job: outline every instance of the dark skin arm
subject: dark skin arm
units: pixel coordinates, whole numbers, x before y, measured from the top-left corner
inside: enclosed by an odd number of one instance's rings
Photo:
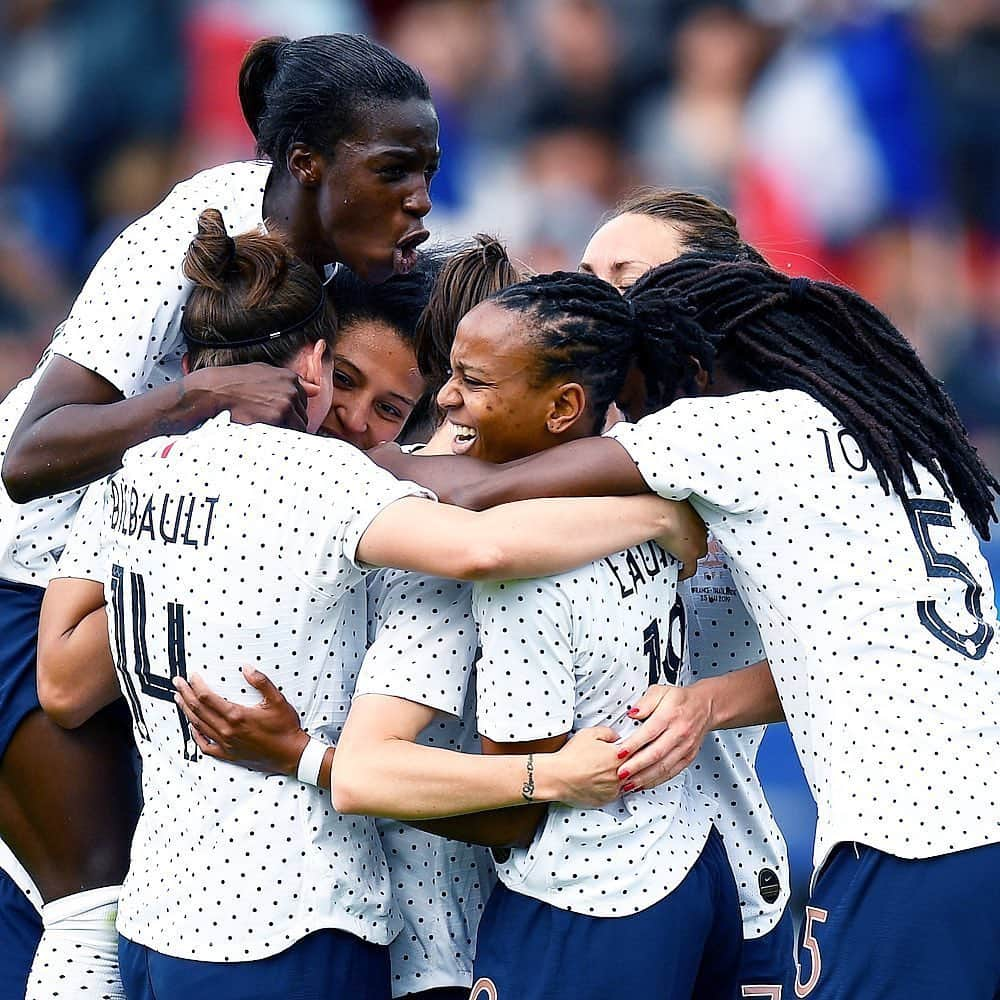
[[[650,491],[623,446],[611,438],[592,437],[567,443],[520,460],[498,465],[463,456],[430,456],[404,454],[395,444],[383,444],[367,452],[370,458],[399,478],[413,481],[434,491],[442,501],[475,510],[481,510],[514,500],[550,497],[632,495]]]
[[[423,821],[410,821],[409,825],[446,838],[495,848],[528,847],[547,814],[548,802]],[[539,753],[554,753],[567,743],[567,735],[523,743],[497,743],[484,737],[481,741],[484,754],[496,755]]]
[[[262,363],[202,370],[126,400],[113,385],[95,373],[63,357],[55,356],[42,376],[12,436],[3,462],[2,481],[13,501],[23,503],[87,484],[116,470],[126,449],[158,435],[183,433],[225,410],[231,410],[234,420],[243,423],[264,422],[302,430],[305,426],[306,393],[294,372]]]

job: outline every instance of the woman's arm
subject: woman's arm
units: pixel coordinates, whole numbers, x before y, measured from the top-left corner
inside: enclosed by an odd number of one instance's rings
[[[594,496],[620,496],[650,492],[629,455],[621,445],[609,438],[594,437],[568,443],[526,458],[500,465],[462,456],[438,457],[404,453],[395,444],[387,443],[367,452],[375,462],[399,478],[416,482],[432,490],[442,501],[474,510],[481,510],[511,501],[543,497]]]
[[[656,685],[651,687],[629,713],[633,719],[646,721],[621,742],[621,752],[630,759],[620,770],[619,777],[643,788],[651,788],[671,779],[691,764],[709,732],[784,721],[784,714],[768,663],[764,660],[721,676],[705,678],[683,687]]]
[[[80,726],[98,711],[118,698],[121,694],[111,653],[103,587],[98,581],[60,577],[49,582],[42,604],[39,626],[37,661],[37,680],[39,700],[44,711],[61,727],[71,729]]]
[[[202,370],[126,400],[110,382],[81,365],[57,355],[50,360],[10,440],[2,466],[2,481],[13,501],[21,503],[90,483],[117,468],[126,449],[158,435],[183,433],[223,411],[231,410],[234,420],[244,423],[263,422],[305,429],[305,390],[292,371],[262,363]]]
[[[528,776],[527,755],[483,756],[417,745],[412,741],[434,719],[434,710],[404,699],[380,695],[362,695],[355,699],[337,749],[329,747],[319,779],[320,787],[334,786],[334,804],[339,811],[391,817],[411,822],[528,804],[521,793]],[[200,678],[175,679],[177,702],[193,726],[196,741],[206,756],[240,765],[250,760],[255,768],[293,776],[308,738],[301,729],[295,711],[262,673],[246,668],[245,677],[264,697],[258,706],[235,705],[211,691]],[[582,730],[557,753],[541,753],[534,758],[535,802],[563,801],[584,807],[608,804],[621,794],[616,773],[619,764],[615,733],[608,728]],[[449,836],[455,828],[434,830]]]
[[[677,504],[648,494],[641,496],[599,498],[540,499],[502,505],[479,513],[414,497],[399,499],[384,509],[365,531],[357,548],[358,560],[376,566],[393,566],[436,576],[468,580],[501,580],[545,576],[569,570],[651,539],[656,539],[690,567],[706,550],[705,527],[687,504]]]

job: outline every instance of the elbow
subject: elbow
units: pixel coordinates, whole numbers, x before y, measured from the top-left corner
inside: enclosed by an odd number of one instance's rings
[[[15,443],[16,439],[11,441],[0,469],[0,476],[7,494],[14,503],[21,504],[37,499],[42,494],[32,488],[33,481],[32,470],[21,454]]]
[[[332,785],[332,799],[335,810],[339,813],[347,815],[369,815],[374,804],[371,800],[371,786],[358,766],[338,747],[335,757]]]
[[[70,686],[59,683],[46,676],[40,662],[37,683],[37,688],[40,705],[48,718],[64,729],[71,730],[80,727],[90,716],[84,707],[79,704]]]
[[[468,581],[504,580],[516,575],[513,571],[513,563],[509,553],[502,544],[497,544],[486,541],[476,541],[463,549],[456,562],[453,575],[457,579]]]

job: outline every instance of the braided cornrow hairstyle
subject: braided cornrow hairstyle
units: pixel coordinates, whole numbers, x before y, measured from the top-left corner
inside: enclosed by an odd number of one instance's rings
[[[677,387],[690,371],[689,353],[706,354],[696,325],[662,321],[670,295],[659,289],[623,297],[614,287],[596,276],[577,272],[558,272],[540,275],[499,292],[490,300],[505,309],[526,314],[531,322],[531,336],[538,351],[536,378],[539,382],[559,379],[577,381],[585,388],[595,421],[594,433],[600,432],[609,406],[619,397],[631,364],[636,361],[645,374],[656,407],[673,400]]]
[[[981,537],[989,538],[989,522],[996,519],[994,500],[1000,484],[982,463],[947,392],[926,370],[910,344],[877,308],[846,287],[804,278],[790,278],[763,264],[722,262],[706,255],[689,254],[649,272],[634,286],[633,295],[654,289],[669,290],[666,306],[678,326],[700,326],[709,361],[714,353],[719,366],[750,388],[771,391],[790,388],[804,391],[830,410],[857,441],[885,490],[905,498],[909,486],[918,489],[913,463],[922,464],[941,485],[947,496],[958,501]]]

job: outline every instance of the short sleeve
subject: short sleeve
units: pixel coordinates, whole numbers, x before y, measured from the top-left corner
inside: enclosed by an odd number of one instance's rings
[[[92,270],[69,313],[53,351],[101,376],[127,396],[139,391],[162,356],[178,347],[174,319],[180,301],[185,300],[190,286],[180,271],[185,252],[195,233],[198,212],[207,206],[179,203],[176,189],[157,209],[128,227],[111,245]]]
[[[258,226],[268,165],[254,162],[238,162],[211,168],[179,183],[156,208],[127,227],[108,248],[92,270],[66,318],[52,351],[100,375],[128,397],[178,376],[183,345],[179,321],[192,284],[182,274],[183,258],[196,233],[199,215],[210,206],[219,209],[232,235]]]
[[[370,643],[356,685],[355,694],[381,694],[404,698],[456,717],[462,717],[476,648],[476,629],[472,614],[471,584],[459,581],[447,580],[395,569],[384,569],[368,578],[369,619],[371,624]]]
[[[681,400],[634,423],[617,423],[606,433],[627,451],[647,485],[660,496],[674,500],[697,498],[716,508],[732,513],[752,511],[762,506],[766,498],[769,467],[772,463],[773,448],[768,444],[768,429],[774,415],[772,393],[748,392],[726,397],[703,397]]]
[[[71,578],[91,580],[103,583],[107,575],[107,549],[104,543],[104,508],[108,479],[103,479],[92,484],[85,493],[73,523],[68,541],[58,561],[54,578]]]
[[[318,439],[315,444],[326,447],[311,470],[310,479],[322,483],[328,504],[320,512],[327,524],[323,549],[314,567],[312,584],[321,590],[340,589],[343,583],[345,568],[366,573],[376,568],[357,562],[357,549],[361,539],[376,517],[391,504],[406,497],[418,497],[436,501],[434,494],[414,483],[397,479],[376,465],[359,450],[342,442]]]
[[[481,656],[477,666],[477,714],[479,733],[496,742],[524,742],[567,734],[574,728],[576,698],[572,607],[556,578],[489,584],[476,584],[473,592],[474,612],[479,628]]]

